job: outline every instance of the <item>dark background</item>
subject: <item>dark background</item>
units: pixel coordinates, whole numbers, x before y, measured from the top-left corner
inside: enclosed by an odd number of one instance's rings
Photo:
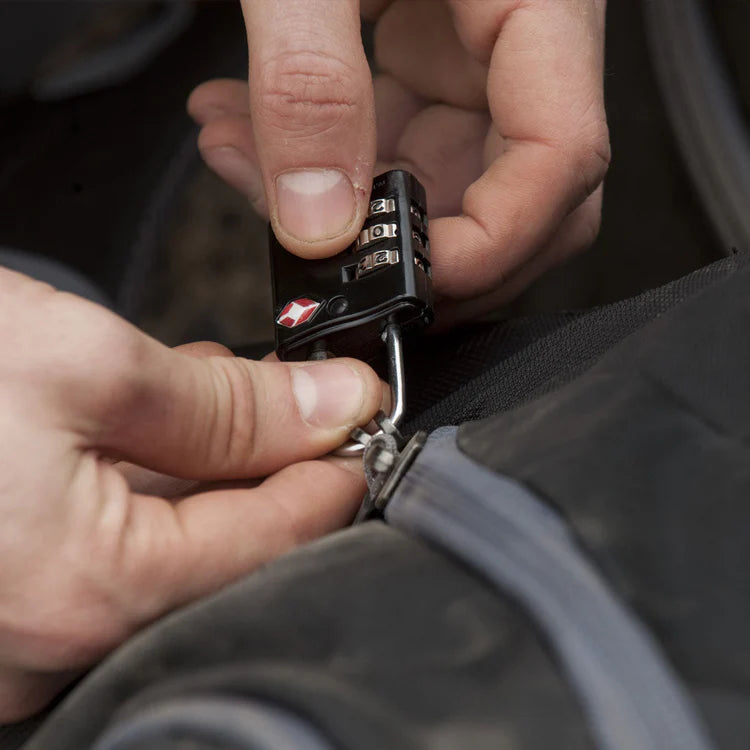
[[[93,92],[45,100],[45,81],[150,22],[162,9],[158,2],[3,1],[0,10],[0,245],[59,259],[80,271],[102,289],[114,308],[169,345],[208,337],[234,346],[272,340],[265,224],[253,215],[243,199],[200,164],[195,143],[198,132],[185,113],[185,100],[194,86],[214,76],[243,76],[246,72],[245,36],[238,2],[219,0],[195,3],[193,17],[179,35],[142,68],[123,81]],[[711,228],[684,169],[659,94],[646,42],[642,4],[634,0],[609,0],[605,93],[614,155],[606,185],[602,232],[589,253],[546,275],[502,315],[596,306],[667,282],[726,253]],[[744,0],[724,0],[711,4],[711,20],[725,51],[731,77],[750,102],[750,54],[744,51],[750,11]]]

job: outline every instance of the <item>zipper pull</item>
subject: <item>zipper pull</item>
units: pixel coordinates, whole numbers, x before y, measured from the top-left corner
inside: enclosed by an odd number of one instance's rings
[[[427,440],[427,432],[418,432],[407,441],[392,421],[381,412],[374,419],[380,430],[373,436],[360,429],[352,433],[352,439],[364,446],[364,468],[369,489],[353,523],[358,523],[375,518],[380,518],[403,477],[411,466]]]

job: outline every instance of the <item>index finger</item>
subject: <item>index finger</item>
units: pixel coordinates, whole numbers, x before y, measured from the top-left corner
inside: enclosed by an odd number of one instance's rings
[[[609,161],[609,142],[603,98],[603,46],[604,0],[534,0],[530,3],[505,0],[449,0],[459,35],[467,49],[479,59],[489,63],[488,100],[495,129],[486,144],[487,171],[465,191],[461,216],[440,219],[432,223],[433,269],[437,286],[444,295],[459,299],[492,291],[514,270],[548,242],[563,219],[602,183]]]
[[[127,534],[115,559],[115,567],[107,577],[118,594],[118,604],[130,615],[131,625],[139,626],[178,606],[208,594],[267,563],[293,548],[338,529],[350,523],[367,489],[360,462],[326,458],[289,465],[254,486],[239,483],[193,488],[175,488],[168,503],[161,494],[166,477],[151,477],[152,481],[133,491],[128,513]]]

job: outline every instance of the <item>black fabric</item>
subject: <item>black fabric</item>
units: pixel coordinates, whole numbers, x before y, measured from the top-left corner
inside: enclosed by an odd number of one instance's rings
[[[750,548],[746,540],[750,519],[750,336],[750,267],[743,256],[736,272],[714,282],[615,347],[583,375],[505,413],[461,428],[460,445],[467,454],[489,467],[517,479],[560,509],[618,592],[629,601],[658,636],[675,665],[698,697],[722,747],[746,747],[750,736],[750,651],[747,646],[747,627],[750,620]]]
[[[344,747],[434,748],[451,747],[585,748],[590,744],[581,714],[534,629],[511,602],[495,599],[485,584],[444,557],[376,522],[338,535],[288,557],[221,594],[167,618],[118,651],[77,688],[27,746],[34,750],[88,746],[106,725],[160,701],[197,693],[273,700],[300,713]],[[665,446],[691,444],[685,419],[666,433],[653,429],[672,413],[666,390],[638,388],[632,373],[638,357],[669,364],[679,350],[696,356],[688,364],[677,358],[671,370],[698,386],[694,399],[711,389],[736,397],[729,385],[746,378],[742,360],[731,359],[747,329],[746,320],[735,320],[728,309],[750,305],[745,285],[750,271],[745,256],[737,256],[633,301],[559,319],[537,318],[482,330],[450,356],[451,343],[424,353],[456,383],[471,370],[479,374],[411,423],[428,425],[506,409],[492,420],[462,429],[464,447],[486,464],[519,477],[565,509],[607,576],[645,613],[703,707],[723,748],[739,747],[733,730],[745,729],[750,712],[739,686],[746,675],[745,659],[705,649],[705,637],[744,581],[741,523],[727,529],[705,507],[747,469],[730,463],[733,455],[721,445],[711,455],[686,454],[692,463],[681,467]],[[617,406],[647,435],[643,458],[622,465],[638,467],[649,504],[626,502],[632,479],[615,460],[605,461],[608,445],[616,458],[624,450],[620,424],[609,416]],[[656,499],[667,493],[677,505],[684,482],[668,485],[682,471],[694,487],[691,511],[696,568],[690,567],[692,550],[679,540],[682,527]],[[742,610],[735,621],[723,621],[718,635],[740,650]],[[693,612],[694,628],[674,639],[674,617],[683,617],[683,605]],[[573,440],[588,424],[602,429],[589,444]],[[708,597],[706,607],[679,598],[682,593],[696,594],[696,585]],[[551,423],[557,403],[568,408],[566,428]],[[619,379],[615,389],[601,386],[602,370]],[[711,473],[719,485],[698,484],[698,470]],[[592,407],[581,411],[571,393],[592,399]],[[706,309],[706,299],[725,300],[725,308]],[[721,409],[705,418],[713,423],[727,416]],[[738,420],[747,405],[728,410]],[[425,383],[438,391],[440,376]],[[730,371],[715,367],[723,356]]]
[[[736,401],[742,371],[734,355],[748,329],[719,320],[701,327],[700,302],[747,262],[739,257],[711,267],[662,289],[595,311],[538,317],[466,330],[420,347],[409,363],[410,430],[502,414],[490,426],[464,428],[470,449],[490,464],[548,489],[561,478],[565,489],[543,493],[569,516],[584,545],[618,589],[651,624],[699,700],[723,749],[748,747],[747,650],[740,635],[748,599],[742,494],[747,473],[741,460],[748,436],[726,429],[745,417],[747,387]],[[104,726],[159,700],[209,689],[216,695],[266,697],[295,709],[334,736],[343,747],[585,749],[590,743],[580,713],[533,628],[512,602],[496,599],[482,582],[425,546],[377,523],[333,537],[287,558],[222,593],[165,619],[115,653],[77,687],[32,741],[31,748],[85,748]],[[128,139],[117,161],[99,136],[153,99],[153,85],[94,100],[82,99],[55,113],[37,105],[21,104],[4,121],[3,132],[12,167],[33,151],[24,183],[10,167],[2,175],[7,208],[0,218],[2,238],[42,252],[53,250],[98,279],[128,312],[137,309],[139,280],[144,279],[160,216],[127,199],[157,182],[176,142],[189,134],[185,120],[173,121],[189,86],[203,78],[202,57],[142,128],[153,142],[153,122],[168,110],[145,168],[130,170],[145,153],[140,138]],[[635,4],[625,0],[610,7],[610,27],[620,31],[608,41],[608,106],[617,155],[607,193],[602,249],[547,277],[535,294],[554,299],[583,265],[591,262],[592,279],[662,279],[674,273],[673,266],[650,261],[667,245],[712,254],[705,220],[676,164],[669,131],[653,113],[657,108]],[[689,325],[698,325],[706,344],[702,350],[684,331],[683,374],[675,367],[664,339],[650,333],[688,300],[696,303]],[[632,373],[631,355],[667,366],[667,388],[659,379],[620,377],[604,387],[596,378],[615,361]],[[39,721],[0,730],[0,748],[16,747]],[[177,80],[184,56],[166,56],[157,79]],[[715,411],[698,408],[696,399],[725,390]],[[612,284],[592,282],[591,299],[612,299]],[[113,224],[109,212],[94,209],[126,202],[128,207]],[[634,256],[632,235],[636,225],[647,251]],[[14,134],[29,127],[29,147],[19,149]],[[591,408],[583,416],[574,409],[578,395]],[[521,414],[538,418],[534,438]],[[743,25],[728,24],[740,48]],[[619,341],[628,355],[604,356]],[[595,419],[594,404],[613,419]],[[550,461],[553,446],[567,460]],[[715,367],[697,367],[692,354]],[[49,181],[50,165],[62,176]],[[183,42],[195,47],[195,33]],[[646,438],[643,450],[632,440]]]
[[[21,747],[26,740],[30,738],[35,731],[40,727],[47,715],[47,711],[42,714],[32,717],[26,721],[8,725],[0,725],[0,747],[3,750],[14,750]]]
[[[324,731],[339,747],[377,750],[537,748],[590,748],[582,716],[553,664],[522,615],[479,580],[430,548],[380,523],[374,522],[338,534],[289,556],[222,593],[165,619],[121,649],[76,689],[29,744],[27,750],[84,750],[107,725],[180,696],[249,697],[276,703],[294,711]]]
[[[417,348],[407,347],[407,401],[409,412],[404,431],[410,432],[480,419],[514,407],[553,389],[581,374],[616,343],[706,287],[726,277],[750,261],[750,254],[736,254],[662,287],[645,292],[637,297],[591,310],[554,315],[541,315],[463,329],[448,336],[426,340]]]
[[[483,575],[502,594],[512,596],[541,632],[560,664],[584,711],[598,750],[716,750],[706,733],[702,717],[664,657],[654,637],[620,601],[598,569],[581,548],[564,519],[522,485],[479,464],[460,451],[456,443],[458,427],[446,427],[434,432],[397,488],[385,511],[386,522],[434,544]]]
[[[558,319],[536,318],[481,330],[451,353],[456,341],[435,342],[422,354],[455,385],[469,372],[475,376],[410,422],[426,426],[499,412],[499,417],[462,428],[462,446],[485,464],[519,479],[564,510],[606,576],[652,627],[699,702],[722,749],[745,747],[750,731],[750,705],[744,691],[750,675],[743,635],[749,607],[742,508],[749,474],[747,374],[749,367],[750,264],[739,255],[632,301]],[[171,616],[124,646],[77,687],[27,746],[32,750],[88,747],[104,726],[160,701],[195,693],[275,701],[314,723],[343,747],[436,748],[587,748],[590,744],[582,715],[533,628],[512,602],[495,598],[483,582],[427,547],[377,523],[342,533],[286,558],[219,595]],[[439,394],[441,375],[425,376],[425,393]]]

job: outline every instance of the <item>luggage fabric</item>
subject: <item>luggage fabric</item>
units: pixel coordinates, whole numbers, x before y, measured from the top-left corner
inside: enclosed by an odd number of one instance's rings
[[[388,522],[433,542],[483,576],[501,592],[513,597],[543,634],[583,708],[599,749],[637,748],[641,750],[707,750],[711,745],[699,715],[650,634],[617,598],[583,552],[563,519],[525,486],[488,470],[461,452],[456,443],[456,428],[445,428],[435,432],[402,481],[386,510]]]
[[[532,319],[478,332],[478,343],[464,341],[465,358],[450,355],[450,342],[433,342],[429,356],[455,365],[464,384],[410,421],[414,427],[469,420],[454,439],[469,460],[543,501],[552,516],[569,524],[572,544],[643,633],[674,690],[668,701],[687,717],[699,742],[729,750],[744,748],[750,735],[750,669],[743,637],[750,598],[748,546],[744,543],[750,475],[747,382],[750,360],[750,265],[746,256],[739,254],[661,289],[610,307],[557,319]],[[427,540],[372,521],[299,550],[211,598],[171,615],[122,647],[71,692],[26,746],[31,750],[97,746],[101,750],[161,747],[219,748],[248,747],[218,736],[192,736],[184,724],[161,723],[165,734],[139,744],[122,744],[128,727],[143,726],[183,705],[247,705],[247,711],[269,709],[272,719],[286,716],[336,748],[594,748],[603,738],[563,652],[533,606],[510,586],[500,594],[484,572]],[[413,474],[398,489],[413,498],[426,491]],[[608,747],[633,748],[627,737],[613,737]],[[463,496],[455,490],[454,511],[460,513]],[[440,389],[437,378],[424,389]]]

